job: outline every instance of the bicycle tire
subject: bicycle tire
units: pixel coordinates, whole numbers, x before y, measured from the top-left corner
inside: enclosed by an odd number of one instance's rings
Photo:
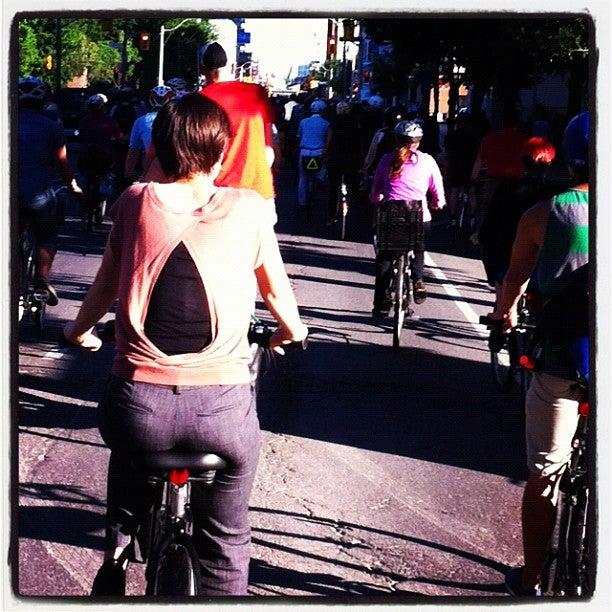
[[[509,392],[513,385],[514,381],[514,373],[515,369],[512,360],[511,352],[509,349],[509,338],[499,351],[490,351],[490,361],[495,387],[500,391],[505,392]]]
[[[43,334],[45,326],[46,302],[42,301],[38,302],[38,306],[34,314],[34,324],[36,333],[40,336]]]
[[[577,493],[578,497],[576,505],[572,514],[572,521],[569,527],[569,540],[568,549],[569,565],[567,595],[581,597],[589,594],[588,550],[587,531],[587,525],[589,506],[589,490],[587,486],[582,486]]]
[[[94,215],[94,223],[97,225],[102,225],[106,212],[107,206],[107,202],[105,198],[98,204],[95,210]]]
[[[393,350],[399,350],[402,331],[405,313],[404,296],[404,281],[405,255],[403,254],[398,257],[396,264],[397,268],[395,278],[394,289],[395,293],[394,300],[393,337]]]
[[[156,566],[152,576],[153,585],[152,594],[158,596],[197,596],[201,593],[199,562],[192,544],[187,538],[175,538],[162,544],[159,552],[156,556]]]
[[[346,222],[348,210],[348,205],[344,200],[341,205],[341,230],[340,234],[341,240],[345,240],[346,236]]]
[[[518,372],[519,376],[519,384],[520,388],[522,405],[525,406],[527,394],[530,384],[531,384],[532,374],[524,368],[520,367]]]

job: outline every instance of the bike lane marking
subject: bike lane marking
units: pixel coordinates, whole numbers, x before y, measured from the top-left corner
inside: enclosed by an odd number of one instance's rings
[[[489,333],[479,321],[479,316],[467,302],[463,297],[455,286],[449,280],[444,273],[427,252],[425,254],[425,263],[433,277],[441,281],[442,287],[463,314],[467,320],[472,326],[477,334],[485,339],[489,337]]]

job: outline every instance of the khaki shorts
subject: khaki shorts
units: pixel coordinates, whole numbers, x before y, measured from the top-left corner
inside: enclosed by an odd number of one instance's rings
[[[528,466],[530,473],[542,476],[557,482],[570,460],[572,440],[576,430],[578,419],[578,403],[579,391],[572,389],[573,381],[542,373],[535,373],[527,395],[526,406],[526,441]]]

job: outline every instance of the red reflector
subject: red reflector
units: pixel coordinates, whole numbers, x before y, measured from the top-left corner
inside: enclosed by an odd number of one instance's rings
[[[173,484],[178,486],[182,486],[188,481],[189,477],[189,470],[185,468],[183,469],[171,469],[168,473],[168,478],[169,482]]]
[[[578,407],[578,411],[581,416],[588,416],[589,414],[589,403],[587,402],[581,402]]]
[[[530,357],[526,355],[522,355],[519,359],[519,363],[523,368],[531,370],[535,369],[535,361]]]

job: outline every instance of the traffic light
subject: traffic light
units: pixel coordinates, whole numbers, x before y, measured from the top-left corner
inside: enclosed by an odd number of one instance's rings
[[[328,22],[327,34],[326,51],[326,61],[336,60],[337,46],[337,35],[336,24],[333,20],[329,19]]]
[[[51,55],[47,55],[45,58],[44,66],[46,70],[51,70],[53,66],[52,56]]]
[[[142,51],[148,51],[150,47],[150,34],[147,32],[140,32],[139,39],[139,49]]]

